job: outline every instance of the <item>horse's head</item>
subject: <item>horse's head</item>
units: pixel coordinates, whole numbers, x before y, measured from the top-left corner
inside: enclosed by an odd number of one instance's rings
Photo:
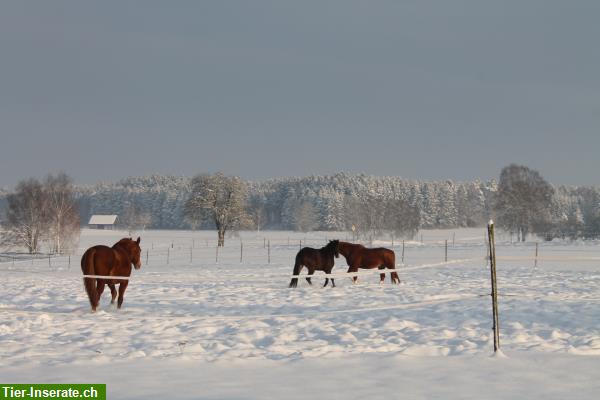
[[[141,239],[139,236],[135,242],[132,238],[125,238],[120,240],[117,244],[126,249],[126,251],[129,256],[129,260],[136,270],[141,268],[141,250],[140,243]]]
[[[335,258],[339,258],[339,240],[331,240],[326,247],[330,249],[332,251]]]

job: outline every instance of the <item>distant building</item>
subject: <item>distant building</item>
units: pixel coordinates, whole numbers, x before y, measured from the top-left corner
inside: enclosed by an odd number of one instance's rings
[[[118,216],[116,215],[92,215],[90,219],[88,224],[89,228],[96,229],[107,229],[111,230],[114,229],[117,222]]]

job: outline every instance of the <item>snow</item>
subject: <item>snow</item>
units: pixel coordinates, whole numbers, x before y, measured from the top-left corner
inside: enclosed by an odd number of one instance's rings
[[[483,240],[485,229],[423,231],[424,242],[406,242],[405,266],[399,267],[402,285],[378,284],[378,274],[361,275],[356,286],[347,278],[336,278],[337,288],[322,288],[323,279],[317,272],[311,287],[301,278],[297,289],[287,289],[300,240],[315,248],[334,238],[345,239],[346,233],[242,232],[240,238],[228,238],[215,263],[214,232],[142,231],[143,268],[133,272],[122,310],[113,309],[105,293],[99,312],[91,314],[76,259],[68,269],[67,259],[41,260],[32,263],[0,264],[3,283],[0,292],[0,375],[3,382],[106,382],[110,399],[153,398],[388,398],[392,397],[461,399],[476,398],[596,398],[600,390],[600,262],[574,259],[580,256],[600,256],[600,248],[596,242],[563,242],[541,243],[539,252],[553,261],[500,261],[498,267],[501,353],[493,354],[489,273]],[[110,244],[127,235],[123,232],[83,230],[81,249],[94,244]],[[533,256],[533,244],[510,244],[499,234],[498,256]],[[445,239],[455,238],[455,245],[448,248],[450,260],[471,260],[442,266]],[[345,271],[345,260],[336,260],[335,274]],[[271,245],[271,264],[267,263],[266,241]],[[402,243],[393,243],[399,263]],[[244,261],[240,263],[240,239],[243,243]],[[391,246],[390,241],[373,244]]]

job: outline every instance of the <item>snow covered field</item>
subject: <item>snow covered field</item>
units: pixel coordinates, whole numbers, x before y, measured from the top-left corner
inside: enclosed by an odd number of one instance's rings
[[[467,229],[452,231],[426,231],[413,242],[405,242],[405,266],[398,267],[402,285],[378,284],[378,274],[361,276],[356,286],[346,277],[336,278],[337,288],[321,288],[323,280],[317,271],[311,288],[303,278],[296,289],[287,289],[299,243],[321,248],[331,238],[347,239],[347,233],[242,232],[240,237],[229,238],[217,257],[214,232],[142,231],[143,269],[134,272],[122,310],[113,309],[105,292],[99,313],[91,314],[82,283],[78,257],[56,259],[0,264],[2,283],[0,291],[0,382],[86,382],[107,383],[108,399],[211,398],[438,398],[442,399],[489,398],[597,398],[600,393],[600,247],[599,243],[569,242],[540,243],[537,268],[531,259],[535,252],[534,244],[510,244],[504,236],[498,242],[501,343],[505,357],[492,357],[492,343],[489,271],[485,260],[484,229]],[[126,233],[83,230],[80,247],[113,243]],[[466,260],[447,265],[436,265],[445,259],[445,239],[449,244],[449,260]],[[334,274],[347,270],[344,258],[337,259]],[[402,242],[394,240],[397,262],[401,262]],[[372,244],[391,247],[391,240]]]

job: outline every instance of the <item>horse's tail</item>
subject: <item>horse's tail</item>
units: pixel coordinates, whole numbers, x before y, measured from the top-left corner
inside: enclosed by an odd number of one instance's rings
[[[298,253],[295,260],[295,263],[293,271],[293,275],[299,275],[300,272],[302,268],[302,265],[300,261],[300,253]],[[293,288],[297,287],[298,279],[299,278],[295,277],[293,279],[292,277],[290,284],[289,283],[289,288]]]
[[[92,312],[95,312],[98,304],[98,297],[96,287],[96,278],[84,278],[84,286],[90,302],[92,308]],[[81,261],[81,265],[82,271],[84,275],[95,275],[94,262],[94,258],[96,250],[92,248],[85,252],[83,256]]]

